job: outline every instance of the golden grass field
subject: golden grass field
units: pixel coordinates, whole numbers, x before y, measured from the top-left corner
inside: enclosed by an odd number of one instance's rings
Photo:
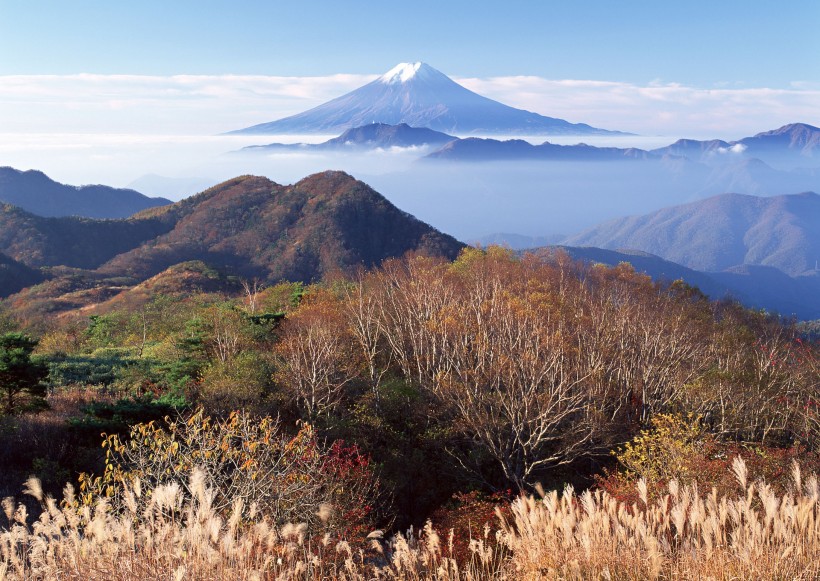
[[[764,480],[751,481],[744,462],[738,457],[732,467],[738,484],[737,494],[726,496],[670,481],[667,493],[650,502],[645,481],[638,481],[639,502],[627,506],[600,489],[577,494],[570,488],[514,499],[509,515],[470,540],[471,559],[461,563],[452,557],[452,535],[429,526],[387,539],[377,530],[364,539],[343,539],[310,535],[306,524],[278,524],[238,500],[228,514],[219,515],[212,506],[215,494],[201,471],[194,470],[185,486],[173,481],[147,491],[138,479],[121,491],[122,507],[116,510],[102,497],[91,506],[79,504],[69,485],[62,503],[44,496],[37,479],[29,479],[24,492],[40,502],[44,511],[31,523],[25,506],[8,499],[2,504],[7,522],[0,532],[0,579],[15,580],[51,579],[120,580],[391,579],[817,579],[820,571],[820,483],[814,474],[804,478],[797,463],[793,464],[791,490],[778,496]],[[325,520],[334,508],[322,505],[319,516]]]

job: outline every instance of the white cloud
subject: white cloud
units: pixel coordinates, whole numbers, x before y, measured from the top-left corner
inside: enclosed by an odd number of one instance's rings
[[[807,83],[794,83],[789,89],[755,88],[728,88],[706,89],[656,81],[644,86],[618,82],[544,79],[539,77],[501,77],[484,79],[472,78],[457,79],[460,83],[474,91],[513,106],[572,121],[648,135],[686,136],[732,139],[746,136],[793,122],[820,124],[820,114],[816,105],[820,100],[820,86]]]
[[[165,77],[155,76],[78,74],[62,76],[42,75],[31,76],[25,75],[0,77],[0,132],[93,132],[182,133],[209,134],[227,131],[296,113],[351,90],[373,79],[375,75],[336,75],[324,77],[283,77],[230,75],[216,76],[181,75]]]
[[[283,77],[236,75],[208,76],[199,75],[153,76],[80,74],[76,75],[24,75],[0,77],[0,132],[23,133],[74,132],[214,134],[291,115],[317,105],[376,79],[376,75],[335,75],[323,77]],[[550,116],[647,135],[737,138],[797,121],[819,124],[820,85],[800,80],[783,89],[761,88],[698,88],[657,81],[645,85],[593,80],[554,80],[531,76],[455,79],[475,92],[508,104]]]
[[[727,154],[738,155],[743,153],[747,148],[747,146],[741,143],[738,143],[726,148],[721,147],[716,150],[719,154]]]
[[[374,80],[377,75],[336,75],[324,77],[216,76],[151,76],[82,74],[63,76],[0,76],[0,165],[41,169],[64,183],[106,183],[123,186],[146,172],[176,177],[204,176],[224,178],[239,174],[269,171],[253,165],[235,167],[235,160],[221,155],[246,145],[265,143],[265,137],[213,137],[220,133],[301,112]],[[735,139],[797,121],[820,125],[820,85],[804,82],[794,83],[785,89],[757,88],[729,88],[703,89],[656,81],[644,86],[598,80],[553,80],[527,76],[507,77],[454,79],[472,90],[510,105],[566,120],[642,134],[639,138],[584,139],[599,145],[658,147],[680,137]],[[404,167],[415,154],[410,151],[387,150],[345,161],[346,165],[364,174]],[[307,160],[273,158],[268,175],[278,180],[297,179],[308,172],[335,167],[334,161],[317,155]],[[275,141],[320,142],[331,136],[279,136]],[[578,138],[550,139],[573,144]]]

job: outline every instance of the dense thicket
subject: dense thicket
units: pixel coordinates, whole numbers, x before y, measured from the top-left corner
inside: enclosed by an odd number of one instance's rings
[[[812,451],[818,440],[818,346],[786,321],[727,302],[714,304],[686,284],[659,285],[625,265],[612,268],[579,264],[563,256],[518,258],[504,249],[466,250],[454,263],[419,255],[386,261],[380,268],[310,286],[286,283],[268,287],[246,280],[239,295],[193,293],[176,296],[144,293],[122,302],[49,321],[37,351],[50,364],[52,414],[7,421],[1,437],[12,447],[21,445],[20,434],[37,432],[37,423],[58,416],[67,441],[86,452],[54,456],[46,445],[8,456],[12,477],[102,471],[102,460],[87,451],[97,448],[101,431],[127,438],[132,424],[199,407],[216,418],[226,418],[234,410],[278,417],[283,434],[293,437],[309,423],[321,442],[355,445],[393,499],[372,513],[400,526],[422,521],[456,491],[530,490],[539,482],[560,488],[567,479],[587,486],[602,468],[613,465],[612,452],[650,428],[658,417],[687,417],[712,442]],[[699,445],[685,449],[690,456],[705,449]]]

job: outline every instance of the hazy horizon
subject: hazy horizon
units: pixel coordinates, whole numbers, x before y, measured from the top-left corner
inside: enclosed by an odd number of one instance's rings
[[[288,141],[319,141],[333,136],[225,136],[219,134],[299,113],[368,83],[400,62],[425,61],[468,89],[511,106],[573,122],[633,133],[635,137],[529,137],[530,141],[650,148],[669,144],[680,138],[734,140],[798,121],[820,126],[820,82],[814,60],[820,49],[817,35],[794,35],[794,28],[820,19],[820,4],[801,0],[775,10],[734,0],[716,4],[701,0],[678,6],[639,0],[616,4],[598,0],[582,5],[552,2],[535,4],[515,1],[504,10],[476,10],[474,2],[419,2],[409,11],[388,4],[312,0],[296,5],[238,4],[188,1],[101,5],[85,0],[68,5],[14,0],[0,6],[0,34],[6,48],[0,56],[0,165],[41,171],[66,184],[142,185],[144,193],[178,199],[241,173],[256,173],[287,184],[319,171],[339,168],[369,183],[403,209],[460,237],[507,230],[529,235],[569,233],[595,219],[649,210],[711,193],[709,188],[685,192],[686,183],[669,184],[658,176],[631,188],[630,174],[603,173],[592,187],[561,166],[518,166],[512,175],[502,165],[475,171],[467,165],[446,172],[420,167],[417,151],[391,150],[344,156],[293,153],[251,157],[228,154],[245,146]]]

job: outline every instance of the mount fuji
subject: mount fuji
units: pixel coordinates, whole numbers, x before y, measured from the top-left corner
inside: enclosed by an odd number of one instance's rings
[[[332,134],[373,123],[396,125],[405,123],[412,127],[423,127],[452,134],[471,135],[602,135],[623,133],[596,128],[586,124],[570,122],[511,107],[477,94],[456,83],[443,73],[424,63],[401,63],[377,79],[355,90],[300,114],[234,131],[234,134]]]

